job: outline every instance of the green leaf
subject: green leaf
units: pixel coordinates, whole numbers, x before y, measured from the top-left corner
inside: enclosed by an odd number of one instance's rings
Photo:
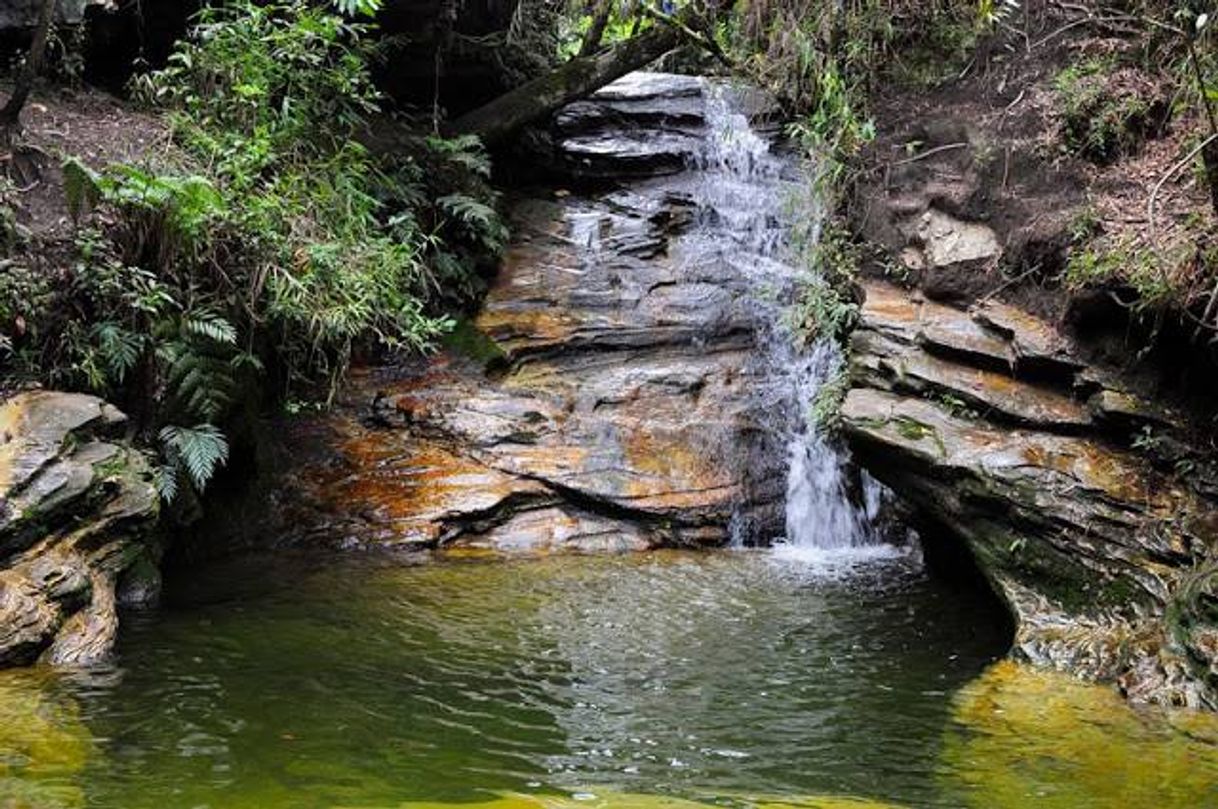
[[[143,353],[144,338],[140,335],[129,331],[114,323],[104,322],[94,326],[91,331],[111,383],[122,385],[128,372],[135,367]]]
[[[171,462],[185,470],[197,490],[203,491],[217,469],[228,461],[229,445],[226,437],[216,426],[204,423],[191,428],[176,426],[166,426],[160,431],[158,436]]]
[[[237,341],[237,330],[226,318],[213,312],[204,310],[189,314],[183,320],[183,330],[188,336],[200,337],[224,345],[233,346]]]
[[[332,0],[333,6],[341,13],[349,17],[358,16],[374,16],[380,9],[382,4],[382,0]]]

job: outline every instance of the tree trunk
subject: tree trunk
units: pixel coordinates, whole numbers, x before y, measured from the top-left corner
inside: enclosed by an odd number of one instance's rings
[[[12,92],[6,104],[0,111],[0,147],[8,147],[19,129],[21,113],[32,91],[36,79],[40,71],[56,6],[56,0],[43,0],[30,48],[24,62],[15,79]]]
[[[583,42],[579,54],[580,58],[593,55],[599,48],[606,28],[613,9],[615,0],[599,0],[593,14],[592,22]]]
[[[680,45],[681,34],[670,26],[658,25],[597,55],[572,59],[549,73],[501,96],[455,121],[451,128],[459,133],[479,135],[487,145],[499,142],[529,123],[552,113],[566,104],[583,97],[630,72],[641,68]]]

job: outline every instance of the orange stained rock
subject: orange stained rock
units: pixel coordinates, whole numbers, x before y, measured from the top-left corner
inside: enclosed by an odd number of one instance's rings
[[[630,498],[666,508],[694,508],[721,503],[733,496],[737,488],[725,469],[701,451],[702,443],[686,429],[668,435],[637,427],[628,433],[623,445],[629,467],[638,473],[630,477],[624,494]]]
[[[1099,490],[1117,500],[1144,503],[1148,508],[1171,509],[1180,501],[1180,492],[1145,467],[1090,441],[1073,440],[1059,443],[1060,451],[1049,451],[1043,444],[1029,443],[1023,449],[1023,454],[1028,463],[1072,476],[1085,486]]]
[[[995,301],[989,301],[976,307],[973,311],[974,317],[999,329],[1018,335],[1018,342],[1027,343],[1032,350],[1048,354],[1067,351],[1069,347],[1069,341],[1053,326],[1039,317],[1019,308]]]
[[[508,352],[520,343],[539,342],[560,342],[570,337],[580,324],[577,319],[555,308],[539,308],[517,309],[487,306],[475,321],[476,327],[501,344]]]
[[[920,320],[921,302],[912,297],[913,293],[890,284],[873,282],[865,284],[866,299],[862,309],[863,322],[881,324],[914,325]]]
[[[400,525],[423,538],[432,539],[441,531],[443,516],[456,512],[490,508],[512,494],[545,492],[539,484],[502,473],[471,460],[458,456],[431,442],[409,442],[404,445],[386,441],[383,434],[360,434],[342,443],[340,450],[357,473],[352,475],[326,474],[311,481],[320,500],[338,511],[349,510],[353,502],[370,509],[379,520]]]

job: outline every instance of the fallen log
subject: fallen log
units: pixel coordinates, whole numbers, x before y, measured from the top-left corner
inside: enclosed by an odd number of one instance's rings
[[[643,67],[674,49],[683,41],[682,33],[670,25],[657,25],[598,54],[574,58],[547,74],[525,84],[464,115],[453,123],[451,128],[455,134],[477,134],[488,146],[500,142],[529,123],[552,113],[567,104],[589,94],[620,77]]]

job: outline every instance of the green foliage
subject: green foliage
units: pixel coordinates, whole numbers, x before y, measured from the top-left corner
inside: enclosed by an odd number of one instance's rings
[[[378,159],[357,141],[369,114],[379,111],[381,98],[371,82],[369,64],[378,57],[366,40],[368,25],[348,21],[298,1],[256,5],[245,2],[203,12],[197,37],[179,48],[164,71],[142,78],[136,88],[144,99],[177,110],[174,119],[179,140],[212,169],[233,210],[231,219],[257,248],[249,278],[265,293],[265,313],[271,320],[292,383],[323,377],[332,392],[358,344],[371,338],[386,347],[423,349],[450,326],[449,318],[428,314],[429,301],[461,304],[482,291],[472,267],[501,249],[507,237],[487,182],[489,166],[477,140],[415,139],[408,158]]]
[[[6,176],[0,174],[0,255],[6,255],[20,244],[24,239],[24,231],[18,221],[16,212],[18,205],[16,190],[11,180]]]
[[[623,4],[614,9],[610,15],[601,38],[601,46],[608,46],[626,40],[638,29],[642,27],[642,21],[636,14],[639,8],[638,4]],[[581,13],[572,20],[564,20],[558,35],[558,57],[563,60],[577,56],[592,25],[594,17],[588,13]]]
[[[1006,22],[1019,8],[1018,0],[978,0],[976,12],[976,24],[978,29],[983,32],[993,31],[996,27]]]
[[[807,342],[823,338],[844,341],[857,323],[859,308],[852,295],[852,291],[860,259],[858,248],[844,227],[830,222],[821,233],[802,234],[796,231],[794,243],[803,255],[803,269],[798,279],[798,291],[795,303],[788,313],[790,327]]]
[[[1088,203],[1077,209],[1071,216],[1067,226],[1067,233],[1072,244],[1077,245],[1085,244],[1089,240],[1100,232],[1102,228],[1102,222],[1096,208]]]
[[[789,134],[803,145],[820,162],[816,180],[825,190],[832,192],[845,180],[849,169],[849,161],[856,156],[860,148],[875,137],[875,124],[863,115],[858,94],[851,88],[832,62],[825,65],[816,78],[816,96],[810,111],[789,126]]]
[[[1070,252],[1064,274],[1065,287],[1074,290],[1115,285],[1127,285],[1137,294],[1137,308],[1161,307],[1168,304],[1179,291],[1173,283],[1167,268],[1183,264],[1182,247],[1159,254],[1149,248],[1137,246],[1129,240],[1113,242],[1109,240],[1094,240],[1084,246],[1077,247]]]
[[[174,166],[116,165],[98,171],[73,158],[63,164],[65,194],[78,231],[77,263],[41,303],[35,319],[45,330],[13,347],[24,371],[54,384],[97,391],[125,408],[166,459],[159,481],[164,496],[178,492],[180,481],[200,490],[228,457],[227,431],[267,393],[280,400],[328,399],[358,352],[427,349],[452,326],[449,310],[465,306],[483,291],[478,266],[492,262],[508,238],[489,184],[490,162],[477,139],[409,136],[386,157],[375,154],[361,142],[372,114],[380,114],[381,98],[370,77],[377,56],[366,22],[355,21],[380,7],[375,0],[335,0],[336,11],[300,0],[240,1],[204,9],[190,38],[179,44],[166,69],[134,79],[133,95],[167,114],[183,155]],[[0,318],[10,323],[22,313],[0,306]],[[0,276],[0,288],[23,289]]]
[[[228,441],[214,425],[204,423],[191,428],[172,426],[163,427],[158,436],[171,469],[185,473],[198,490],[202,490],[213,476],[216,470],[227,462],[229,453]],[[165,500],[172,500],[176,490],[177,474],[167,474],[158,479]]]
[[[379,11],[382,5],[382,0],[332,0],[333,6],[341,13],[347,16],[373,16]]]
[[[1132,76],[1130,71],[1118,75],[1119,65],[1111,58],[1089,60],[1066,68],[1057,75],[1054,84],[1062,114],[1062,133],[1067,149],[1097,163],[1107,163],[1135,151],[1141,144],[1162,122],[1155,120],[1156,106],[1153,98],[1148,97],[1146,88],[1131,81],[1121,82],[1113,78],[1119,75]]]
[[[841,408],[851,387],[851,381],[847,366],[843,363],[817,390],[810,405],[809,416],[809,423],[822,433],[831,433],[839,427],[841,422]]]

